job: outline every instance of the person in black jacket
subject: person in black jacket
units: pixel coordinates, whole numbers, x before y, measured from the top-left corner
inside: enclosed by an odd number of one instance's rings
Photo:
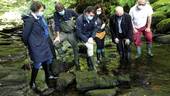
[[[97,4],[95,7],[96,14],[97,16],[96,15],[97,18],[96,23],[97,21],[98,32],[96,34],[95,40],[97,47],[96,51],[97,59],[97,60],[98,65],[105,56],[104,51],[104,42],[106,33],[105,30],[107,23],[108,20],[105,14],[105,12],[103,6],[101,4]]]
[[[23,16],[24,26],[23,30],[22,37],[26,46],[27,46],[31,60],[33,61],[33,65],[31,77],[30,86],[31,89],[36,90],[37,88],[36,83],[35,81],[39,70],[41,66],[42,66],[45,72],[45,80],[49,88],[49,79],[51,79],[53,77],[50,71],[50,65],[52,64],[53,54],[51,49],[51,45],[49,43],[50,40],[48,30],[48,26],[43,16],[43,12],[45,8],[44,4],[38,1],[34,1],[31,6],[30,9],[31,9],[31,13],[27,16]]]
[[[131,64],[130,63],[130,46],[132,39],[132,33],[133,29],[131,20],[131,16],[128,14],[124,12],[123,7],[119,6],[118,5],[115,9],[116,13],[112,16],[111,15],[110,22],[110,29],[112,37],[112,41],[117,45],[117,49],[120,55],[120,69],[128,67],[127,65]]]

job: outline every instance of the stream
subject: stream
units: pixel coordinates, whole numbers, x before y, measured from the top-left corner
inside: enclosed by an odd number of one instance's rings
[[[117,85],[117,90],[115,95],[100,95],[103,96],[169,96],[170,94],[170,45],[154,43],[153,46],[153,50],[154,56],[153,58],[149,57],[145,54],[146,52],[146,47],[144,43],[143,48],[143,53],[141,58],[137,60],[134,59],[135,55],[135,49],[133,44],[132,46],[132,68],[128,70],[128,73],[130,80],[129,82],[122,82]],[[22,43],[21,38],[20,40],[20,35],[22,31],[17,29],[18,30],[8,30],[1,32],[0,33],[0,96],[39,96],[33,92],[29,89],[28,83],[30,78],[30,72],[29,67],[27,65],[28,68],[23,67],[23,65],[31,63],[30,62],[27,55],[26,49]],[[76,82],[77,81],[73,80],[72,84],[68,85],[64,90],[56,91],[49,95],[47,96],[93,96],[91,95],[84,94],[87,92],[79,92],[76,88]],[[108,44],[111,42],[109,42],[105,44],[108,45],[112,45],[108,47],[106,47],[106,54],[107,60],[113,60],[112,58],[113,54],[110,52],[116,52],[111,49],[116,46],[112,44]],[[39,85],[40,85],[40,88],[45,89],[44,85],[43,76],[44,76],[42,71],[40,71],[40,75],[37,80]],[[79,60],[83,60],[80,62],[86,63],[83,58]],[[69,50],[68,52],[66,53],[71,54]],[[113,73],[111,71],[111,74],[115,74]],[[85,70],[87,69],[82,69]],[[98,72],[101,73],[103,72]]]

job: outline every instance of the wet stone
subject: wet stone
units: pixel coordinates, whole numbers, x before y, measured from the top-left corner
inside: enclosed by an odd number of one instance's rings
[[[79,91],[84,91],[96,89],[101,88],[114,88],[117,84],[117,80],[115,76],[99,76],[96,72],[92,71],[88,72],[89,71],[85,72],[77,72],[76,75],[76,84],[77,84],[76,86]]]
[[[85,96],[115,96],[116,94],[117,88],[113,88],[115,89],[103,89],[91,90],[87,92],[86,92]]]

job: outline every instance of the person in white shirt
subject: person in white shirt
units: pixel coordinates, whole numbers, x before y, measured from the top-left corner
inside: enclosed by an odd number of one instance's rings
[[[147,42],[147,51],[148,55],[152,57],[153,55],[151,50],[152,48],[152,41],[153,43],[152,37],[151,26],[152,20],[152,16],[153,12],[152,8],[149,3],[148,0],[138,0],[136,5],[131,8],[129,14],[131,15],[133,27],[133,31],[134,35],[133,38],[135,45],[137,49],[137,54],[135,58],[136,58],[136,59],[140,57],[142,52],[141,51],[141,47],[142,43],[141,39],[142,33],[145,37]]]

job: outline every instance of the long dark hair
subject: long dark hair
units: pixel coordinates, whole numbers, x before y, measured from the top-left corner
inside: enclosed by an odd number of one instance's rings
[[[102,21],[104,23],[108,23],[107,16],[105,14],[105,10],[103,6],[101,5],[103,4],[96,4],[95,7],[95,11],[96,13],[97,9],[101,8],[102,12],[99,16],[99,17]]]

